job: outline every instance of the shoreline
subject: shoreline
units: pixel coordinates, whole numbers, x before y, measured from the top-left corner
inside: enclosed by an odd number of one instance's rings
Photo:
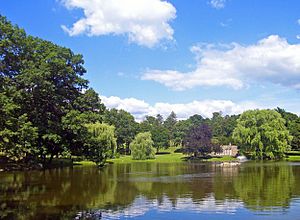
[[[237,158],[229,156],[218,157],[204,158],[191,158],[181,153],[169,153],[167,154],[159,154],[155,156],[155,159],[141,160],[133,160],[131,156],[129,155],[122,156],[118,158],[112,159],[107,160],[105,166],[112,164],[121,164],[142,163],[180,163],[199,162],[210,163],[208,162],[223,163],[236,163],[240,161]],[[49,166],[45,168],[41,164],[37,163],[33,163],[27,164],[8,161],[0,161],[0,172],[25,171],[42,170],[46,170],[60,168],[84,166],[98,166],[94,162],[86,160],[76,161],[69,159],[64,158],[60,158],[53,161],[55,162]],[[294,162],[300,162],[300,156],[290,155],[286,159],[281,161]]]

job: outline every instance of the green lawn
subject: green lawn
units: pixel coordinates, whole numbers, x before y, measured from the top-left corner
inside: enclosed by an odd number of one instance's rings
[[[73,162],[73,165],[86,166],[96,166],[96,163],[95,163],[91,161],[83,160],[84,161]]]
[[[120,158],[112,159],[108,160],[109,163],[130,163],[147,162],[166,163],[178,163],[185,162],[187,159],[187,155],[185,155],[181,153],[175,153],[176,149],[175,147],[171,147],[167,149],[165,149],[160,151],[160,154],[156,155],[155,159],[143,160],[133,160],[131,156],[121,156]],[[230,161],[234,161],[237,159],[236,158],[229,156],[225,156],[223,157],[216,157],[208,159],[199,160],[199,161],[216,162]]]
[[[221,157],[214,157],[206,160],[204,161],[215,162],[220,162],[233,161],[237,161],[237,159],[231,156],[225,156]]]
[[[287,161],[289,161],[296,162],[296,161],[300,162],[300,151],[290,151],[285,154],[289,157],[287,157]]]
[[[295,162],[300,162],[300,156],[289,156],[287,159],[288,161]]]
[[[115,163],[130,163],[143,162],[147,162],[166,163],[174,163],[183,162],[185,158],[185,156],[181,153],[171,153],[169,154],[160,154],[155,156],[155,159],[143,160],[133,160],[131,156],[122,156],[119,158],[108,160],[108,162]]]

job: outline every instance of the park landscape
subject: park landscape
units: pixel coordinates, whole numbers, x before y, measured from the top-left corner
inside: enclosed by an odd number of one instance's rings
[[[63,45],[28,34],[26,30],[1,15],[0,22],[0,219],[180,219],[188,217],[195,219],[203,218],[218,219],[297,219],[300,208],[300,120],[298,113],[290,111],[279,105],[272,108],[257,108],[243,109],[239,113],[231,114],[220,110],[212,111],[210,117],[202,114],[200,110],[183,118],[178,116],[175,108],[166,114],[155,113],[139,117],[136,112],[119,107],[111,107],[105,96],[101,96],[91,85],[86,76],[89,70],[85,68],[84,56]],[[76,30],[63,28],[69,34]],[[152,47],[152,42],[148,43],[143,46]],[[210,1],[214,3],[227,1]],[[138,45],[144,43],[137,40]]]

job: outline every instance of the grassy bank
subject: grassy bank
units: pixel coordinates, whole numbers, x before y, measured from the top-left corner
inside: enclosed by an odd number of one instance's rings
[[[287,160],[293,162],[300,162],[300,156],[288,156]]]
[[[290,151],[286,153],[287,157],[287,161],[296,162],[300,162],[300,151]]]
[[[179,163],[184,162],[188,160],[188,156],[182,153],[178,153],[176,152],[176,148],[173,148],[175,147],[164,150],[162,150],[159,155],[158,153],[155,157],[155,159],[143,160],[133,160],[131,156],[130,155],[126,156],[122,156],[119,158],[108,160],[109,163],[114,163],[118,164],[123,163],[133,163],[146,162],[165,163]],[[225,156],[223,157],[215,157],[207,159],[200,159],[196,161],[215,162],[234,161],[236,160],[236,158],[229,156]]]
[[[160,154],[156,155],[155,159],[143,160],[133,160],[131,156],[132,155],[127,155],[119,157],[120,158],[111,159],[106,162],[111,163],[118,164],[133,163],[150,162],[157,163],[177,163],[186,162],[188,159],[187,155],[181,153],[177,153],[175,146],[164,150],[161,150]],[[220,162],[237,161],[237,159],[233,157],[229,156],[225,156],[221,157],[214,157],[207,159],[198,159],[194,161],[215,162]],[[288,153],[287,161],[296,162],[300,162],[300,151],[294,151]],[[74,162],[74,165],[87,166],[93,166],[97,165],[93,162],[89,161],[77,161],[79,162]]]
[[[129,163],[144,162],[148,162],[167,163],[174,163],[183,162],[185,159],[184,155],[181,153],[172,153],[168,154],[163,154],[157,155],[156,154],[155,159],[143,160],[133,160],[131,156],[122,156],[119,158],[109,160],[108,162],[115,163]]]

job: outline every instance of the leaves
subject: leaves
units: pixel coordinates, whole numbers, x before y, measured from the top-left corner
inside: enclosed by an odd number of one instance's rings
[[[285,125],[285,121],[277,111],[271,110],[250,110],[243,113],[237,121],[237,125],[234,131],[233,136],[235,140],[239,145],[241,152],[255,159],[278,159],[283,158],[286,151],[290,149],[289,142],[290,144],[291,138]]]
[[[155,158],[155,150],[153,147],[153,143],[150,132],[145,132],[137,134],[133,141],[131,142],[130,147],[131,152],[133,160],[142,160],[151,159]]]
[[[116,147],[116,139],[114,135],[114,131],[115,129],[114,127],[104,123],[100,123],[99,122],[91,124],[86,124],[85,127],[87,128],[88,132],[88,137],[85,144],[85,154],[88,159],[96,163],[101,166],[105,164],[106,159],[110,157],[114,154]]]
[[[190,128],[184,140],[184,152],[189,154],[193,154],[196,158],[199,154],[203,156],[207,154],[208,153],[212,152],[213,148],[212,137],[212,132],[210,128],[207,124],[201,124],[201,125]]]

